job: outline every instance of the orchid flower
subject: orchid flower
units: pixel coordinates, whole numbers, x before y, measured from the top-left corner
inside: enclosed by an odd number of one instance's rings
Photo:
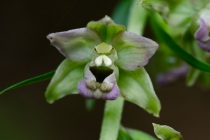
[[[149,95],[145,95],[143,86],[145,86],[147,91],[150,87],[153,90],[151,83],[144,83],[143,78],[149,75],[144,75],[140,72],[145,70],[141,68],[146,65],[152,56],[158,48],[158,44],[150,39],[138,35],[127,31],[123,25],[116,24],[110,17],[106,16],[98,21],[92,21],[88,23],[86,28],[82,28],[56,33],[52,33],[47,36],[53,46],[55,46],[66,58],[58,68],[47,89],[46,94],[47,101],[51,103],[69,94],[78,93],[84,97],[89,98],[109,100],[115,100],[120,96],[144,108],[150,108],[147,102],[154,101],[159,104],[159,100],[153,91]],[[135,96],[141,96],[141,100],[139,101]],[[140,101],[145,100],[144,102]]]
[[[210,52],[210,10],[204,9],[206,10],[202,10],[200,16],[200,25],[196,32],[195,32],[194,36],[196,40],[199,47],[204,50],[208,52]]]

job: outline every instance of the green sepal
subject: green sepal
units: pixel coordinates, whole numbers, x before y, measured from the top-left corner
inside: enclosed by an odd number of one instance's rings
[[[104,42],[109,43],[110,41],[113,37],[115,35],[119,32],[121,31],[125,31],[126,30],[125,26],[114,23],[114,22],[110,17],[106,16],[105,17],[98,21],[91,21],[87,24],[87,28],[88,28],[97,32]]]
[[[157,140],[157,139],[146,133],[142,131],[140,131],[135,129],[125,128],[121,126],[121,127],[118,134],[118,139],[116,140]]]
[[[74,94],[78,93],[77,88],[78,83],[83,79],[83,75],[85,64],[83,63],[74,62],[68,59],[65,59],[59,66],[56,71],[50,83],[47,88],[46,93],[45,91],[45,96],[48,103],[52,103],[57,100],[65,96],[70,94]]]
[[[142,108],[148,112],[153,114],[154,116],[158,117],[161,107],[160,101],[159,100],[155,93],[151,80],[149,76],[144,68],[139,69],[134,71],[126,71],[121,69],[120,72],[119,80],[118,81],[118,85],[121,91],[121,94],[125,99],[126,100],[135,104]]]
[[[121,32],[116,35],[113,39],[111,43],[112,46],[116,49],[118,58],[116,61],[116,65],[117,65],[121,68],[127,70],[135,70],[146,65],[151,57],[153,56],[156,51],[158,47],[158,44],[152,40],[136,34],[130,32],[124,31],[126,32]]]
[[[154,131],[157,137],[161,140],[183,140],[182,135],[181,136],[180,132],[177,131],[170,127],[165,125],[161,125],[153,123]]]
[[[73,61],[80,62],[88,62],[90,59],[90,54],[95,46],[101,43],[101,40],[97,33],[89,29],[85,28],[78,28],[80,29],[75,29],[62,32],[52,33],[47,36],[52,46],[55,46],[59,51],[61,53],[67,58]]]

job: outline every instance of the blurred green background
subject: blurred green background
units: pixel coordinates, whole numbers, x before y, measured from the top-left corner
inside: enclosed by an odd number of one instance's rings
[[[117,1],[109,0],[105,1],[89,0],[90,1],[83,0],[79,1],[75,0],[47,0],[43,1],[39,0],[34,1],[18,0],[1,0],[0,5],[0,44],[1,42],[0,61],[1,66],[0,73],[0,90],[21,80],[47,72],[55,69],[64,58],[53,46],[50,46],[49,42],[46,38],[46,35],[52,32],[63,31],[76,28],[84,27],[91,20],[97,20],[107,15],[111,15],[113,9],[116,5]],[[88,112],[85,108],[85,99],[78,95],[69,96],[58,101],[51,105],[46,102],[44,96],[45,89],[49,81],[44,82],[10,91],[0,96],[0,140],[93,140],[97,140],[100,133],[100,127],[103,113],[104,101],[98,100],[93,110]],[[152,126],[152,122],[169,125],[182,133],[186,140],[195,140],[210,139],[210,90],[204,90],[197,86],[190,88],[185,87],[184,79],[164,87],[155,87],[158,96],[162,104],[162,110],[160,114],[160,118],[156,118],[134,105],[126,102],[123,114],[123,118],[122,122],[124,126],[142,130],[154,135]]]

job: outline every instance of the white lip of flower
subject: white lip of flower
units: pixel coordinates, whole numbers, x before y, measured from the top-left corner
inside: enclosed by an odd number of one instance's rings
[[[95,60],[96,67],[97,66],[101,66],[103,64],[108,67],[112,65],[112,60],[108,57],[105,55],[102,55],[98,56]]]

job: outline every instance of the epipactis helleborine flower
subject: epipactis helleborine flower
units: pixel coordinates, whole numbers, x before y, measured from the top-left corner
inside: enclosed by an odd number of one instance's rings
[[[210,52],[210,10],[205,9],[201,11],[200,18],[200,22],[199,20],[200,25],[196,32],[195,32],[194,36],[196,40],[199,47],[204,50],[208,52]]]
[[[106,16],[104,18],[98,21],[92,21],[88,23],[86,28],[73,29],[68,31],[49,34],[47,37],[50,41],[52,45],[56,47],[67,59],[63,61],[57,70],[46,92],[47,101],[52,102],[66,95],[74,93],[78,93],[86,98],[92,98],[110,100],[115,100],[120,95],[151,111],[149,103],[150,99],[158,104],[156,107],[152,107],[157,113],[160,109],[159,101],[153,90],[152,83],[146,83],[147,81],[143,81],[143,78],[149,79],[148,76],[143,74],[136,77],[136,74],[144,73],[144,69],[138,70],[148,63],[148,61],[158,48],[158,44],[149,39],[130,32],[127,32],[124,26],[114,23],[110,17]],[[141,94],[132,95],[133,92],[138,92],[138,90],[142,91],[142,99],[146,100],[143,102],[138,101],[135,96],[141,96]],[[138,79],[140,83],[145,82],[146,90],[151,92],[146,96],[142,87],[137,83]],[[127,83],[127,87],[123,85]],[[129,71],[134,73],[128,73]]]

